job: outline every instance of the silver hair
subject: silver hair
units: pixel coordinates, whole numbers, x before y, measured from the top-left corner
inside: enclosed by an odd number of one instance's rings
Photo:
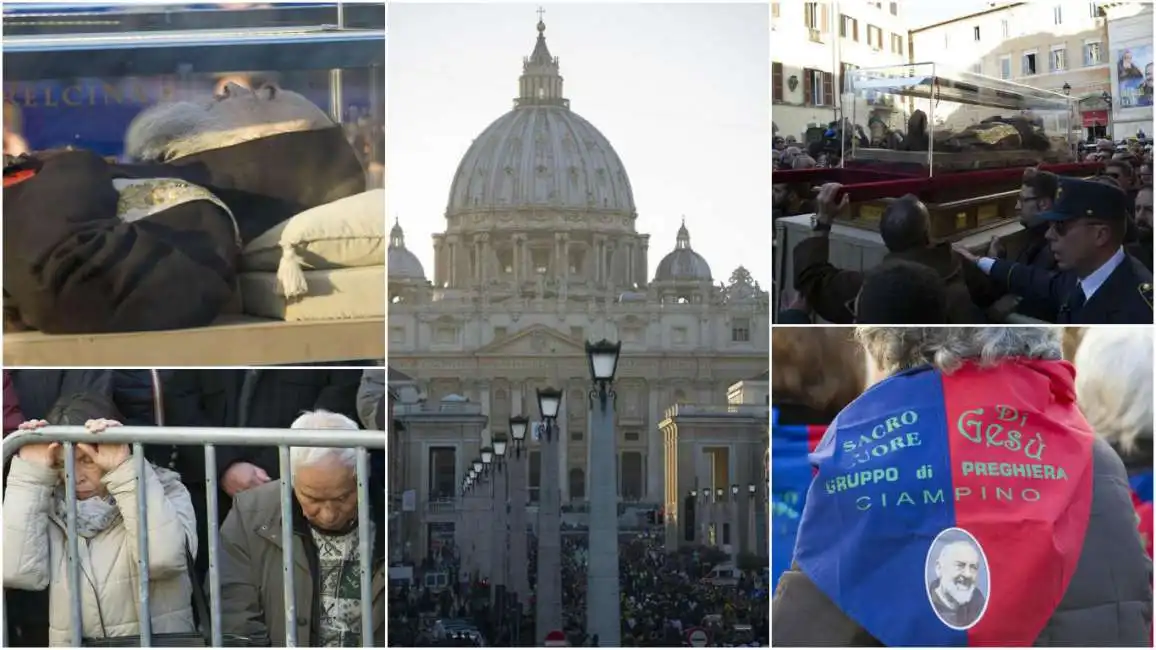
[[[290,447],[290,466],[294,476],[299,468],[318,464],[327,460],[333,460],[350,469],[356,468],[356,450],[352,448],[324,447]],[[291,429],[318,429],[359,430],[360,428],[356,422],[344,415],[323,410],[302,413],[291,425]]]
[[[135,160],[164,162],[210,150],[218,149],[278,134],[315,130],[334,126],[334,122],[319,108],[302,95],[272,86],[249,90],[231,83],[224,95],[187,101],[161,103],[141,112],[130,125],[125,137],[125,153]]]
[[[1077,370],[1076,388],[1079,405],[1093,430],[1125,454],[1134,451],[1140,438],[1151,440],[1153,431],[1153,333],[1149,327],[1098,327],[1087,329],[1073,360]]]
[[[883,373],[889,375],[922,365],[928,365],[947,373],[955,371],[967,360],[977,361],[981,366],[989,366],[1004,358],[1015,357],[1034,359],[1057,360],[1062,358],[1062,329],[1054,327],[857,327],[856,336],[873,362]]]

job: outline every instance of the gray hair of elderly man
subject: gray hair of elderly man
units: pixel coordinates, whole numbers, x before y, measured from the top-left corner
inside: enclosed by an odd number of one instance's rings
[[[352,470],[356,467],[356,450],[352,448],[326,447],[290,447],[290,462],[291,470],[295,475],[298,468],[319,464],[323,462],[336,462]],[[360,430],[359,424],[344,415],[323,410],[317,410],[303,413],[291,425],[291,429],[311,429]]]
[[[1109,442],[1122,453],[1127,454],[1136,449],[1137,441],[1143,438],[1151,440],[1153,431],[1153,334],[1150,328],[1114,327],[1094,327],[1086,330],[1074,357],[1073,362],[1077,369],[1076,388],[1080,408],[1095,432]]]
[[[965,360],[976,361],[982,366],[992,366],[1002,358],[1017,357],[1033,359],[1058,360],[1062,358],[1062,329],[1055,327],[859,327],[855,333],[868,356],[869,370],[888,376],[917,366],[928,365],[949,374],[961,366]]]

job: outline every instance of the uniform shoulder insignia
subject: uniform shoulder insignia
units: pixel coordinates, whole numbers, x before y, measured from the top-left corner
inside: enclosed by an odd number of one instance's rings
[[[1139,285],[1138,289],[1141,296],[1150,309],[1153,307],[1153,284],[1145,282]]]

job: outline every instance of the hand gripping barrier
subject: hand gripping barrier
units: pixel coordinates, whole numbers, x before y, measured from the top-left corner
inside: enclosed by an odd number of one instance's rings
[[[216,446],[278,446],[281,480],[281,514],[283,523],[292,521],[292,482],[289,447],[344,447],[357,449],[358,518],[360,522],[370,522],[368,449],[385,449],[386,435],[380,431],[328,429],[320,430],[189,427],[114,427],[94,435],[81,426],[49,426],[38,430],[15,432],[2,441],[3,460],[6,464],[24,445],[61,442],[64,452],[67,525],[67,545],[72,647],[82,646],[82,626],[75,476],[74,442],[131,444],[138,478],[144,476],[146,462],[142,445],[150,444],[204,447],[209,541],[209,596],[213,647],[222,647],[219,559],[220,543],[218,526],[219,516]],[[137,499],[140,630],[141,647],[150,646],[151,628],[149,601],[148,517],[144,481],[138,481]],[[282,525],[282,536],[286,647],[297,647],[297,620],[293,566],[294,562],[293,526]],[[371,582],[372,543],[368,526],[358,525],[359,540],[363,645],[371,646],[373,638],[373,612]]]

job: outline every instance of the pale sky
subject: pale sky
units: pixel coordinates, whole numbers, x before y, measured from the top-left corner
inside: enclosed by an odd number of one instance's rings
[[[951,19],[985,10],[991,5],[991,1],[965,0],[953,0],[949,2],[942,0],[907,0],[900,3],[900,12],[905,18],[907,26],[912,29],[926,26]]]
[[[769,289],[771,258],[769,1],[753,4],[543,4],[547,43],[552,55],[558,57],[570,108],[591,122],[613,144],[629,175],[638,214],[637,230],[650,235],[649,260],[651,278],[660,259],[673,248],[681,217],[685,215],[693,248],[708,260],[715,280],[727,280],[736,266],[745,265],[756,280]],[[431,234],[445,230],[444,215],[453,174],[471,142],[485,127],[512,108],[524,57],[532,52],[536,38],[537,4],[448,4],[392,2],[388,4],[386,169],[390,217],[399,216],[408,248],[418,256],[432,281],[433,257]]]

